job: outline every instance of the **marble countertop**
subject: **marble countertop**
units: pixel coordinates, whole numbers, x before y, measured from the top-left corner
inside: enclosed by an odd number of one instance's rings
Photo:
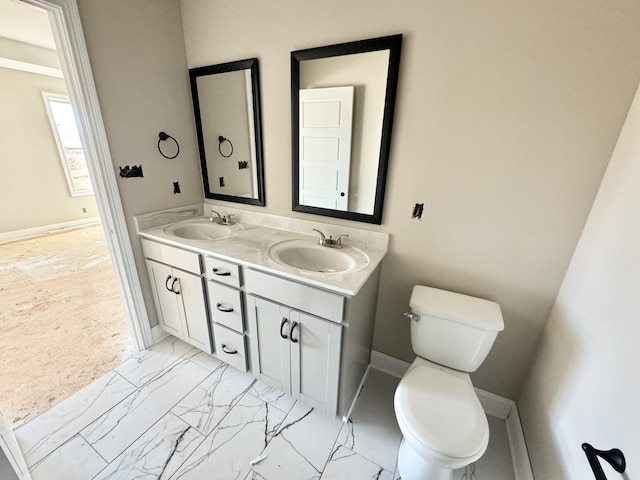
[[[231,261],[252,269],[265,272],[347,296],[355,296],[378,266],[386,254],[386,236],[381,243],[380,237],[371,241],[369,237],[384,235],[376,232],[361,231],[366,235],[360,237],[361,243],[351,242],[351,236],[358,237],[358,229],[346,228],[338,229],[350,235],[343,244],[359,249],[369,257],[369,263],[359,270],[341,273],[321,273],[302,270],[277,263],[271,259],[268,253],[270,247],[277,243],[289,240],[307,239],[312,241],[317,240],[317,234],[309,235],[290,230],[243,221],[242,215],[233,210],[242,229],[229,237],[215,240],[195,240],[177,237],[166,231],[167,227],[177,222],[186,223],[195,219],[208,218],[198,206],[191,209],[178,209],[135,217],[139,235],[145,238],[206,255],[212,255],[221,259]],[[310,223],[302,229],[311,231],[311,227],[315,228],[320,224],[300,220],[296,223]],[[247,220],[251,220],[251,215],[247,215]]]

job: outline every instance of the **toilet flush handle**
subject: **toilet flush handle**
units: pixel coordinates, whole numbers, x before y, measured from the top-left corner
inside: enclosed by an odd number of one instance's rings
[[[421,317],[418,315],[414,313],[410,312],[405,312],[403,315],[414,321],[419,322]]]

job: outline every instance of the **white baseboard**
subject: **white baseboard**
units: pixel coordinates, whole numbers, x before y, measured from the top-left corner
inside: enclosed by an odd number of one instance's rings
[[[162,329],[159,325],[157,325],[151,328],[151,330],[152,338],[153,336],[154,345],[158,343],[169,335],[168,333],[163,330]]]
[[[528,454],[516,403],[512,400],[475,387],[475,391],[486,414],[491,415],[505,421],[515,476],[515,480],[533,480],[533,477]],[[411,364],[404,361],[377,351],[372,350],[370,360],[370,366],[393,376],[400,378],[405,374]]]
[[[510,447],[515,478],[517,480],[534,480],[533,474],[520,419],[517,407],[515,403],[505,422],[506,424],[508,438]]]
[[[60,223],[47,225],[20,230],[10,232],[0,233],[0,244],[12,241],[21,240],[41,235],[55,232],[67,229],[80,227],[98,223],[101,221],[99,217],[93,217],[84,219]]]
[[[400,378],[405,374],[409,367],[410,363],[388,355],[378,351],[372,350],[370,358],[370,366],[376,369],[389,374],[390,375]]]
[[[506,421],[511,411],[516,405],[514,401],[476,387],[474,388],[484,410],[487,414],[498,418],[501,420]]]
[[[372,365],[368,365],[363,376],[359,385],[356,391],[356,393],[346,414],[342,418],[343,423],[346,423],[351,416],[352,412],[359,397],[362,391],[363,386]]]

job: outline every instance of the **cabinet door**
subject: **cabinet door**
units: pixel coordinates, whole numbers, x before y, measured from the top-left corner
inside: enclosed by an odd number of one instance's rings
[[[291,380],[292,396],[299,398],[304,402],[327,414],[335,414],[337,410],[340,358],[340,351],[342,330],[340,325],[299,312],[296,319],[292,323],[290,334],[291,360]]]
[[[167,266],[151,260],[147,259],[146,263],[150,279],[160,327],[167,332],[179,338],[183,338],[182,318],[181,305],[177,296],[171,289],[175,279],[171,268]],[[177,280],[173,286],[177,285]]]
[[[249,318],[249,328],[252,370],[254,376],[290,394],[291,393],[290,376],[289,340],[288,336],[291,323],[290,310],[268,301],[249,295],[247,298]]]
[[[178,285],[173,289],[178,291],[184,319],[183,335],[183,339],[194,346],[210,354],[213,353],[211,338],[211,331],[205,301],[203,279],[199,276],[173,269],[173,274],[178,280]]]

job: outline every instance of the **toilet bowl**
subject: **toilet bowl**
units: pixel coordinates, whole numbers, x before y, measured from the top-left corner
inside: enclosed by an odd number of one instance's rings
[[[487,448],[489,437],[489,429],[487,419],[468,375],[433,363],[417,357],[399,384],[394,397],[394,408],[403,439],[398,456],[399,473],[403,480],[452,480],[453,470],[465,467],[480,458]]]
[[[487,419],[468,374],[481,365],[492,347],[498,332],[504,328],[500,307],[494,302],[424,286],[414,286],[410,301],[411,335],[412,347],[417,357],[399,383],[394,396],[394,410],[403,437],[398,454],[398,469],[402,480],[453,480],[453,470],[463,468],[479,459],[485,452],[490,437]]]

